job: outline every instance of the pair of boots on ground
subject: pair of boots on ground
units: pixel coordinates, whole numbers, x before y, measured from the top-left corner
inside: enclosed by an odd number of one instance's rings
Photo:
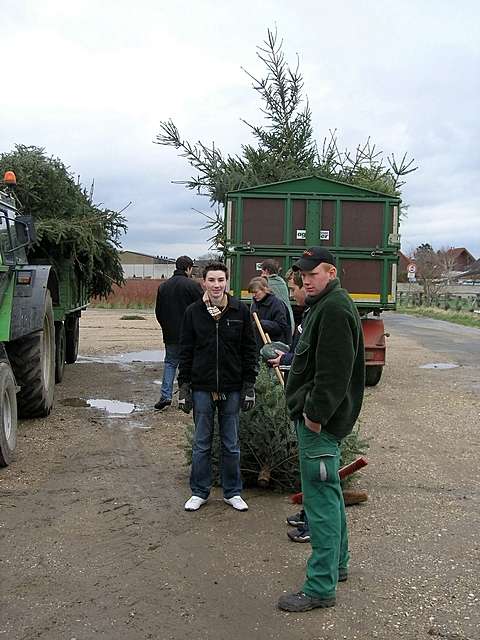
[[[321,599],[310,596],[302,591],[294,593],[286,594],[279,599],[278,603],[278,607],[284,611],[297,612],[305,612],[317,608],[325,608],[334,606],[336,602],[336,598]],[[308,520],[305,512],[303,508],[301,511],[291,516],[287,516],[286,523],[295,528],[287,532],[288,537],[295,542],[310,542],[310,536]],[[340,568],[338,578],[339,582],[345,582],[348,578],[348,570]]]
[[[301,511],[291,516],[287,516],[286,523],[295,528],[293,528],[286,533],[289,539],[295,542],[304,543],[310,542],[310,532],[307,517],[303,508]]]

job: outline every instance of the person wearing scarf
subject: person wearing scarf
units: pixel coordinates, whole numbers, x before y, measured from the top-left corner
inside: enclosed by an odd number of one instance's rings
[[[241,496],[240,452],[238,435],[240,410],[246,411],[253,408],[255,402],[256,354],[256,344],[250,320],[248,307],[227,293],[228,270],[225,264],[218,262],[206,265],[203,274],[205,293],[202,299],[189,306],[186,310],[180,333],[179,398],[179,408],[188,414],[193,408],[195,428],[193,439],[190,484],[192,495],[184,505],[186,511],[196,511],[207,502],[212,486],[212,465],[211,454],[215,414],[217,414],[221,444],[221,480],[224,501],[238,511],[246,511],[248,506]]]

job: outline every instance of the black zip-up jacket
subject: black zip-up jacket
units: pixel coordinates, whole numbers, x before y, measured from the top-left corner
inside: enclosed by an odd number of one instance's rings
[[[281,341],[290,346],[292,334],[287,307],[283,301],[272,293],[268,293],[263,299],[258,302],[253,299],[251,306],[251,315],[256,312],[261,323],[262,328],[269,336],[272,341]],[[263,341],[252,318],[254,324],[257,347],[258,352],[263,345]]]
[[[185,311],[188,306],[203,296],[203,292],[201,286],[196,282],[187,276],[184,270],[175,270],[173,276],[159,286],[157,294],[155,312],[157,320],[161,326],[163,335],[163,340],[165,344],[178,344],[179,338],[180,328]]]
[[[178,381],[179,385],[186,383],[191,384],[192,389],[213,392],[240,391],[244,382],[254,384],[256,376],[256,345],[248,308],[237,299],[228,295],[228,305],[219,321],[215,321],[208,311],[205,302],[201,300],[190,305],[185,312],[180,335],[180,357]]]

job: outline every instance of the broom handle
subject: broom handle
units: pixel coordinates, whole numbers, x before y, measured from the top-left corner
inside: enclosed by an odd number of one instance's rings
[[[256,326],[265,345],[271,343],[271,340],[267,333],[265,333],[261,325],[260,321],[256,312],[254,311],[252,315],[256,324]],[[283,374],[278,367],[275,367],[275,372],[280,383],[283,388],[284,386],[284,381]]]
[[[368,462],[367,457],[361,456],[349,464],[344,466],[339,469],[339,478],[343,479],[347,477],[362,468],[367,466]],[[301,504],[303,501],[303,492],[292,495],[292,502],[296,504]]]
[[[339,471],[339,476],[341,480],[367,465],[368,463],[367,459],[363,455],[349,464],[342,467]]]

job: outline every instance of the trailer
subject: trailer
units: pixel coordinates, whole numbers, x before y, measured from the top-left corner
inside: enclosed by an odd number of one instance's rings
[[[399,224],[401,198],[323,177],[313,175],[301,178],[232,191],[226,194],[225,214],[226,258],[230,273],[230,284],[232,293],[248,303],[251,298],[247,288],[249,280],[260,272],[264,259],[276,259],[285,273],[308,246],[324,246],[335,256],[337,271],[342,285],[353,299],[361,316],[365,342],[366,370],[366,385],[373,386],[380,382],[386,354],[385,331],[381,312],[396,309],[396,292],[398,253],[400,245]]]
[[[55,265],[48,257],[29,260],[28,250],[37,242],[33,217],[19,213],[16,201],[10,191],[16,180],[13,172],[7,172],[4,187],[0,192],[0,466],[8,466],[14,458],[18,417],[25,418],[46,417],[53,407],[55,382],[60,382],[65,364],[77,360],[79,320],[82,311],[87,305],[87,290],[80,274],[75,271],[73,260],[67,260]]]

